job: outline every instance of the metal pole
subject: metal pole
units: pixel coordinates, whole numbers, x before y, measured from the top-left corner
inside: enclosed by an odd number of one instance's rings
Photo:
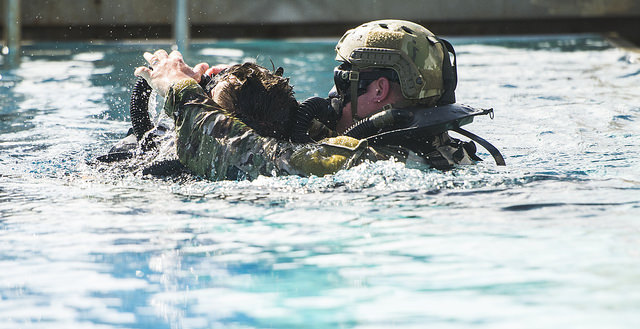
[[[183,53],[187,52],[189,44],[189,29],[188,4],[189,0],[175,0],[175,7],[174,30],[174,34],[175,44],[178,50]]]
[[[2,53],[4,57],[4,63],[7,68],[12,68],[18,66],[20,61],[20,49],[21,25],[20,4],[20,0],[5,0],[5,11],[6,13],[4,30],[5,32],[6,45],[2,49]]]

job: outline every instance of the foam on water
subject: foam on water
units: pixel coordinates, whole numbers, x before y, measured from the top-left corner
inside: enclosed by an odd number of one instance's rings
[[[142,176],[136,161],[115,166],[97,164],[94,159],[108,150],[129,128],[127,105],[134,67],[141,64],[140,53],[167,45],[136,45],[38,44],[24,48],[27,53],[20,68],[0,73],[0,328],[303,328],[421,328],[427,325],[445,328],[637,328],[640,324],[637,308],[640,303],[640,161],[638,139],[640,67],[624,52],[593,36],[496,39],[453,39],[459,62],[458,100],[464,104],[495,108],[495,119],[479,118],[468,129],[492,142],[504,153],[508,167],[496,168],[486,150],[479,151],[486,162],[445,172],[424,168],[413,168],[391,161],[369,163],[325,177],[261,177],[253,181],[211,182],[187,175],[163,179]],[[325,93],[331,86],[334,41],[310,42],[253,41],[195,45],[188,62],[210,61],[213,54],[225,62],[249,57],[266,66],[284,66],[300,99]]]

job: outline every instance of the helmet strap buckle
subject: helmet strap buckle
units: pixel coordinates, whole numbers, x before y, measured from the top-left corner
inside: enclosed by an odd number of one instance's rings
[[[357,83],[359,81],[360,77],[360,72],[355,70],[351,70],[350,72],[349,70],[349,81],[353,82],[354,80]]]

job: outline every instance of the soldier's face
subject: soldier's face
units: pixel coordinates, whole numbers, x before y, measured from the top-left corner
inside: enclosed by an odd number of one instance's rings
[[[358,97],[357,107],[357,117],[364,118],[380,110],[381,104],[376,101],[376,87],[371,83],[367,88],[366,92]],[[344,106],[342,110],[342,115],[337,125],[337,130],[341,133],[345,131],[353,124],[352,106],[352,102],[348,101]]]

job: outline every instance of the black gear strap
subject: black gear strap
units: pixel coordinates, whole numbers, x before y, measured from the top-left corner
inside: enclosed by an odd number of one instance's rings
[[[438,101],[438,105],[452,104],[456,102],[455,95],[455,90],[457,86],[457,59],[455,51],[452,45],[448,41],[444,39],[438,38],[443,46],[444,50],[444,55],[442,68],[443,84],[444,92]],[[451,60],[451,54],[453,57],[453,63]]]
[[[484,139],[468,131],[458,127],[452,130],[476,142],[486,149],[492,155],[496,162],[497,166],[505,166],[506,163],[502,155],[499,150],[490,143]]]

